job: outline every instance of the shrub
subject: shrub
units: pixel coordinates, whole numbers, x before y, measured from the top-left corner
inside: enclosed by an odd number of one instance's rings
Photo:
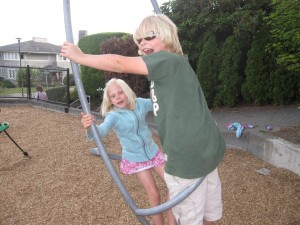
[[[102,100],[102,92],[96,91],[100,88],[104,88],[105,82],[104,75],[103,71],[84,66],[80,66],[81,72],[81,77],[83,85],[85,89],[86,94],[91,96],[91,104],[93,107],[98,105],[99,106]],[[113,33],[111,32],[107,32],[109,33],[102,33],[90,35],[80,39],[78,44],[81,49],[84,53],[91,54],[100,54],[101,52],[101,44],[107,39],[113,36],[117,37],[121,37],[127,33],[121,33],[117,32]]]
[[[62,86],[62,87],[53,88],[48,90],[46,90],[46,92],[48,96],[48,100],[57,102],[66,103],[67,103],[66,99],[66,95],[67,91],[66,86]]]
[[[223,46],[222,51],[222,60],[220,68],[219,79],[220,83],[218,87],[219,91],[216,101],[219,105],[223,105],[231,107],[235,106],[239,103],[240,97],[241,76],[239,73],[239,67],[241,59],[241,53],[239,44],[234,36],[229,36],[226,40]]]
[[[257,105],[263,105],[271,103],[272,98],[272,84],[270,81],[270,73],[273,69],[273,60],[265,50],[266,45],[269,41],[267,33],[261,32],[260,38],[255,38],[252,42],[251,47],[247,55],[247,64],[245,70],[246,79],[243,85],[242,89],[242,93],[244,98],[247,103],[253,103]]]
[[[69,74],[69,85],[71,86],[75,86],[74,74],[73,76],[73,74]],[[67,85],[67,81],[68,77],[66,76],[65,75],[63,82],[64,85]]]
[[[14,88],[15,86],[11,81],[7,80],[4,80],[0,81],[0,87],[5,88]]]
[[[212,35],[208,36],[200,54],[197,66],[197,68],[196,72],[202,88],[204,94],[208,105],[210,107],[212,107],[214,103],[214,100],[217,94],[218,80],[219,67],[220,61],[220,50],[216,41],[216,38]]]
[[[131,35],[125,35],[121,37],[113,37],[109,38],[104,42],[101,44],[102,53],[107,54],[117,54],[127,56],[138,56],[138,48],[136,44],[135,44]],[[131,74],[123,74],[112,72],[105,71],[104,73],[105,77],[105,83],[111,79],[112,78],[118,78],[123,80],[131,87],[135,94],[139,97],[149,97],[149,82],[146,76],[139,76]]]

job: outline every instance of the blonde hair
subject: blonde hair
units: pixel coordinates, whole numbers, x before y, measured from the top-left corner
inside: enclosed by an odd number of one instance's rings
[[[102,105],[101,106],[101,112],[102,116],[106,116],[110,111],[112,111],[114,106],[113,105],[108,94],[108,91],[111,85],[115,84],[119,85],[127,97],[128,99],[129,105],[129,109],[132,110],[134,109],[136,99],[136,95],[126,82],[120,79],[113,78],[107,82],[104,89]]]
[[[183,53],[181,45],[179,41],[177,27],[168,17],[162,14],[157,14],[159,15],[151,15],[143,19],[142,21],[136,30],[136,31],[133,37],[136,44],[139,46],[139,44],[136,40],[149,36],[149,32],[155,35],[162,40],[166,47],[166,50],[175,53],[182,55],[183,55]],[[139,54],[143,54],[140,52],[139,50]]]

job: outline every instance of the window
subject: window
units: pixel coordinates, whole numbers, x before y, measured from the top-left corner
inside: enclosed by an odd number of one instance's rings
[[[19,53],[9,52],[4,52],[4,60],[19,60]]]
[[[15,69],[9,69],[8,72],[8,79],[11,79],[16,80],[17,74],[17,70]]]
[[[57,61],[67,61],[67,58],[63,57],[59,55],[57,55]]]
[[[3,68],[1,68],[0,71],[0,77],[5,77],[5,71],[7,71]]]

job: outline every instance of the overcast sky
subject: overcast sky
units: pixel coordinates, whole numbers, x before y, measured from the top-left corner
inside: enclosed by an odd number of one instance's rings
[[[3,0],[0,5],[1,9],[0,16],[0,27],[1,31],[0,38],[0,46],[17,43],[16,37],[20,37],[22,42],[32,40],[32,37],[47,38],[49,43],[61,45],[66,39],[64,24],[63,5],[63,0]],[[96,33],[107,32],[124,32],[133,33],[142,18],[153,13],[153,7],[150,0],[70,0],[72,26],[73,32],[74,42],[78,42],[78,30],[87,30],[88,35]],[[156,0],[159,6],[168,0]]]

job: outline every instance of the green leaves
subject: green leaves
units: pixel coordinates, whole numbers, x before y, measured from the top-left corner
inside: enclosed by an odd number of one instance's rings
[[[276,57],[276,63],[291,72],[298,74],[300,77],[300,2],[297,0],[273,0],[273,9],[269,16],[265,18],[266,23],[270,26],[271,30],[270,31],[272,38],[272,42],[268,46],[269,52]]]

